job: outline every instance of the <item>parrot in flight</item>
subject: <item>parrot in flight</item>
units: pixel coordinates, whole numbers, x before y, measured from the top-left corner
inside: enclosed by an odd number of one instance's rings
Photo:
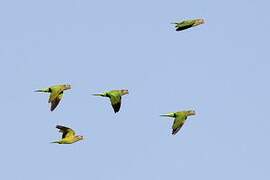
[[[205,23],[204,19],[188,19],[190,20],[185,20],[181,22],[175,22],[171,24],[175,24],[176,31],[180,31],[193,27],[200,25]]]
[[[186,111],[181,111],[169,113],[160,115],[161,116],[174,118],[174,121],[172,127],[172,135],[175,135],[181,128],[185,122],[188,116],[190,116],[195,115],[195,111],[193,110],[188,110]]]
[[[75,135],[75,131],[70,128],[64,126],[58,125],[55,127],[60,130],[58,131],[62,133],[62,138],[61,140],[52,142],[52,143],[65,144],[71,144],[81,140],[83,140],[83,136],[79,135]]]
[[[127,89],[123,89],[121,90],[113,90],[105,92],[101,94],[92,94],[95,96],[107,97],[110,98],[111,104],[113,108],[115,113],[116,113],[120,110],[121,104],[121,98],[122,96],[127,94],[129,93]]]
[[[63,92],[66,90],[67,90],[71,89],[71,85],[67,84],[64,84],[60,85],[56,85],[43,89],[36,90],[35,92],[43,92],[50,93],[50,94],[49,98],[48,103],[51,103],[51,107],[50,110],[52,111],[56,108],[63,96]]]

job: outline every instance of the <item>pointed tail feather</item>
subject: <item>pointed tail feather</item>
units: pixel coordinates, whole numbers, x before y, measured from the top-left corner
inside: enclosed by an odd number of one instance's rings
[[[107,95],[103,94],[91,94],[94,96],[100,96],[105,97]]]
[[[172,135],[176,135],[176,133],[181,129],[179,128],[175,129],[172,130]]]
[[[161,114],[160,115],[160,116],[165,117],[174,117],[175,114],[172,112],[171,113]]]
[[[49,92],[49,90],[47,89],[39,89],[37,90],[33,91],[35,92]]]
[[[172,115],[168,114],[162,114],[159,116],[164,117],[172,117]]]
[[[52,142],[50,143],[58,143],[59,145],[59,141],[54,141]]]

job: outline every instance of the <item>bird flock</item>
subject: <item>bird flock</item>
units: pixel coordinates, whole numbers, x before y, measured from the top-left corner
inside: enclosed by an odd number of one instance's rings
[[[57,85],[51,86],[47,88],[37,90],[34,92],[50,93],[48,103],[52,104],[51,105],[49,110],[54,111],[63,97],[64,90],[68,90],[72,88],[70,84],[60,84],[62,85]],[[175,135],[181,128],[185,122],[188,116],[192,116],[196,114],[194,110],[185,110],[181,111],[162,114],[159,116],[174,118],[174,121],[172,127],[172,135]],[[121,106],[122,96],[129,94],[129,91],[126,89],[122,89],[118,90],[114,90],[108,91],[102,93],[92,94],[95,96],[105,97],[109,98],[113,109],[115,113],[119,112]],[[53,141],[52,143],[64,144],[71,144],[81,140],[83,140],[83,136],[79,135],[76,135],[75,131],[71,128],[60,125],[57,125],[56,128],[62,133],[62,137],[61,139],[57,141]],[[199,18],[201,19],[192,19],[186,20],[179,22],[175,22],[171,24],[175,24],[175,29],[176,31],[180,31],[193,27],[200,25],[205,23],[204,19]]]

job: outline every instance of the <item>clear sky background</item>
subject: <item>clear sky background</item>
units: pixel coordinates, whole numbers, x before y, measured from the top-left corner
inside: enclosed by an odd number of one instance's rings
[[[228,0],[224,1],[207,0],[203,1],[185,0],[164,1],[144,0],[131,1],[117,0],[112,1],[60,0],[37,1],[33,0],[10,0],[0,2],[0,43],[1,119],[0,179],[11,180],[46,180],[51,179],[80,180],[84,179],[103,180],[165,180],[169,179],[202,180],[255,179],[266,180],[270,179],[270,146],[269,142],[270,130],[269,108],[270,92],[269,78],[270,74],[269,51],[270,33],[269,8],[269,1]],[[49,112],[48,95],[32,92],[37,89],[60,83],[70,83],[73,89],[65,92],[63,100],[54,112]],[[176,137],[171,135],[172,118],[160,118],[158,114],[185,109],[195,109],[198,115],[190,117]],[[129,89],[130,95],[124,96],[121,111],[115,115],[107,99],[91,96],[91,94],[121,88]],[[78,134],[85,136],[85,140],[71,145],[49,144],[61,137],[56,128],[57,123],[74,128]],[[205,18],[206,24],[181,32],[176,32],[171,22],[200,17]]]

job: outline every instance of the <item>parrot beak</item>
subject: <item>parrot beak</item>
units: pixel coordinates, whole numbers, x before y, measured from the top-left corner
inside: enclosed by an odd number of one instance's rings
[[[65,88],[67,90],[71,89],[71,85],[69,84],[67,84]]]
[[[202,20],[202,24],[205,24],[205,20],[203,18]]]
[[[196,115],[196,112],[193,110],[192,109],[189,113],[189,115]]]
[[[122,89],[124,90],[120,90],[122,91],[123,95],[129,94],[129,91],[126,89]]]

